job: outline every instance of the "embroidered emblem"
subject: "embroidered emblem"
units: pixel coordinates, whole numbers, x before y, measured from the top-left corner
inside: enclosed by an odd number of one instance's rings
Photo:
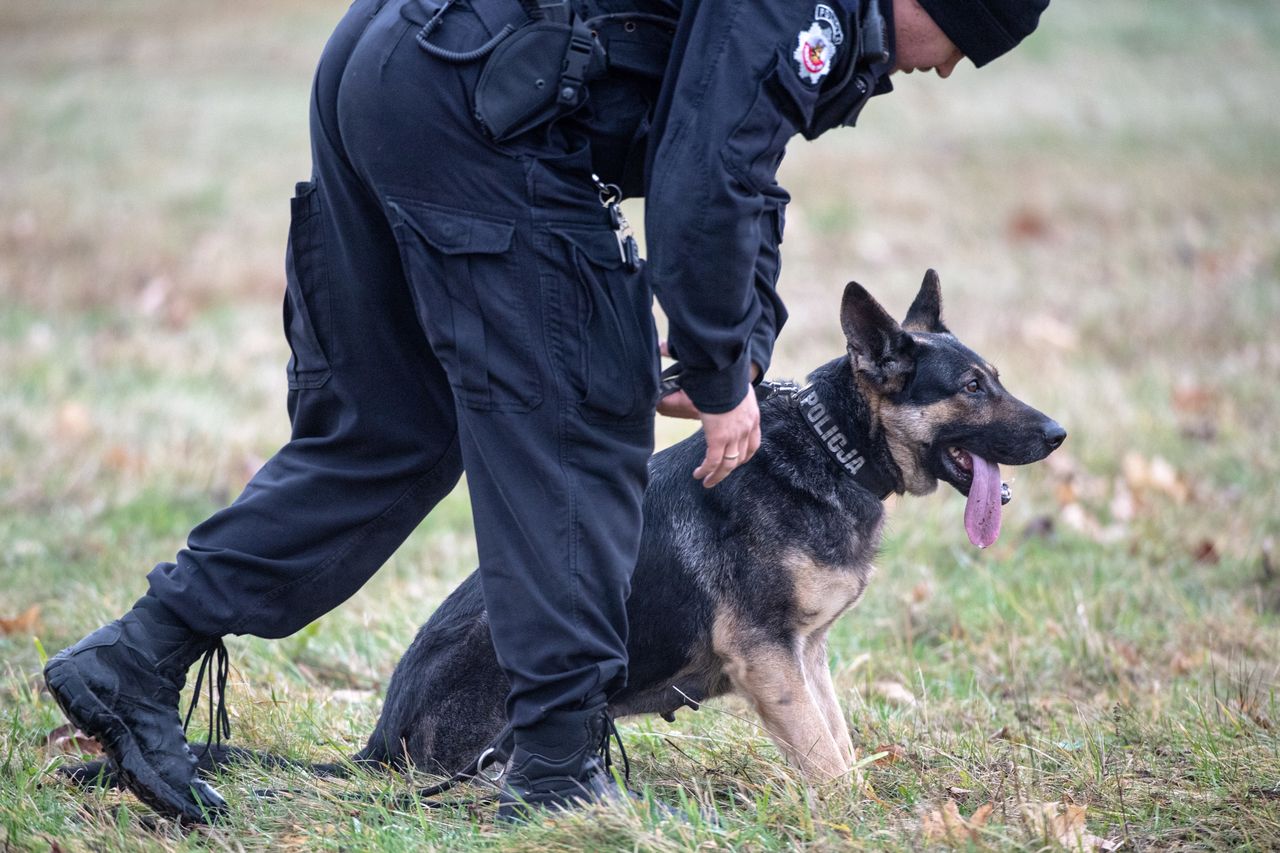
[[[844,41],[844,35],[838,17],[832,8],[825,4],[818,4],[815,8],[813,21],[808,29],[800,32],[797,37],[797,45],[793,55],[801,78],[812,84],[816,84],[829,73],[835,61],[838,46]]]
[[[843,43],[844,37],[843,31],[837,15],[831,7],[825,4],[818,4],[815,9],[814,17],[817,22],[827,30],[831,42],[837,46]]]

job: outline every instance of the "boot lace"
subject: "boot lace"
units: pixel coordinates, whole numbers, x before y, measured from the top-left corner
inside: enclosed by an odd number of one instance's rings
[[[200,700],[202,687],[208,674],[209,713],[208,732],[205,744],[206,752],[214,743],[220,748],[224,738],[231,738],[231,728],[225,702],[225,694],[229,676],[229,655],[223,641],[219,637],[204,654],[195,680],[192,699],[183,723],[184,735]]]
[[[597,753],[603,760],[606,775],[613,776],[611,771],[614,764],[612,753],[612,743],[616,742],[622,761],[622,772],[625,786],[630,790],[630,769],[629,760],[621,736],[611,715],[605,712],[604,717],[605,723],[600,744],[597,749]]]

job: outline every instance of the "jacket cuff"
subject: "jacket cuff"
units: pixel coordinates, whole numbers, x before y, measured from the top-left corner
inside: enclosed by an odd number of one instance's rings
[[[750,387],[751,371],[751,347],[744,346],[738,360],[721,370],[686,367],[680,377],[680,385],[701,413],[718,414],[730,411],[743,401]]]
[[[759,367],[760,371],[752,384],[758,385],[764,378],[771,364],[771,359],[774,340],[772,329],[758,325],[750,340],[750,361]]]

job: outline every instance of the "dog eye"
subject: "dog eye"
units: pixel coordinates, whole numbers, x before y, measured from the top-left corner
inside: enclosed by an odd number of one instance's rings
[[[971,379],[965,384],[964,389],[965,392],[971,394],[975,394],[979,392],[981,388],[977,379]]]

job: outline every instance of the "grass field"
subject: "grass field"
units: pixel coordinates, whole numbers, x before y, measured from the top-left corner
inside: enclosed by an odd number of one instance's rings
[[[151,0],[0,5],[0,619],[0,849],[788,850],[963,848],[1280,849],[1280,377],[1280,8],[1267,0],[1055,3],[1026,49],[979,72],[965,66],[949,81],[911,76],[864,113],[861,127],[792,148],[781,180],[792,191],[781,288],[792,311],[772,373],[795,377],[843,349],[835,312],[842,283],[854,277],[901,313],[928,265],[941,270],[950,327],[1000,367],[1007,387],[1060,420],[1072,435],[1049,463],[1018,472],[1001,542],[984,553],[968,545],[955,492],[895,502],[877,577],[863,603],[833,630],[831,667],[874,793],[862,796],[848,783],[810,790],[789,773],[741,701],[717,701],[670,724],[645,717],[622,725],[637,784],[691,813],[685,823],[609,809],[512,831],[493,828],[489,806],[405,807],[403,778],[337,784],[259,768],[230,770],[216,782],[233,807],[223,825],[186,834],[125,795],[75,792],[53,773],[77,754],[52,733],[64,722],[39,680],[41,659],[121,612],[144,590],[144,572],[181,546],[188,528],[230,500],[287,435],[279,309],[288,193],[309,172],[305,120],[309,73],[342,4],[276,0],[182,3]],[[234,742],[319,761],[358,749],[377,715],[380,690],[416,627],[477,560],[463,491],[443,502],[377,577],[348,604],[284,642],[231,639]],[[254,797],[266,787],[292,789],[284,800]],[[677,440],[688,426],[667,422],[662,440]]]

